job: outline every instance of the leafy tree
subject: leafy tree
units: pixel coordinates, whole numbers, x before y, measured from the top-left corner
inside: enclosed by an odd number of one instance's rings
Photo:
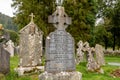
[[[72,18],[73,23],[72,24],[69,28],[68,26],[68,31],[73,35],[77,43],[79,40],[88,41],[89,41],[91,45],[94,45],[94,33],[93,35],[95,21],[96,17],[97,9],[97,5],[96,0],[76,0],[70,1],[72,0],[66,0],[65,4],[64,2],[65,5],[64,5],[66,9],[66,11],[69,15],[69,16],[73,17]]]
[[[65,8],[67,14],[72,17],[72,21],[73,21],[71,26],[66,29],[72,34],[75,39],[76,43],[77,42],[81,39],[81,40],[86,41],[93,42],[90,44],[94,44],[93,32],[95,20],[96,16],[95,16],[97,12],[97,5],[96,0],[72,0],[74,1],[69,0],[65,0],[63,5]],[[13,0],[13,5],[11,5],[15,8],[17,8],[16,17],[14,18],[16,23],[18,24],[20,29],[26,25],[27,25],[30,20],[31,19],[27,16],[29,15],[33,12],[36,17],[34,19],[35,22],[44,33],[45,36],[47,36],[49,32],[53,31],[54,29],[53,25],[49,24],[48,23],[48,16],[52,14],[55,10],[56,5],[55,4],[55,0]]]
[[[7,30],[8,34],[9,32],[10,38],[15,44],[16,45],[20,44],[19,43],[19,37],[18,33],[12,30]]]
[[[111,32],[113,36],[113,50],[115,50],[115,48],[116,44],[119,44],[120,43],[118,39],[119,39],[120,35],[119,29],[120,31],[120,24],[119,22],[120,18],[120,14],[119,16],[120,12],[120,0],[105,0],[101,1],[103,0],[98,0],[100,4],[99,7],[99,12],[98,17],[103,17],[104,20],[107,20],[105,19],[109,20],[109,23],[105,26],[109,27],[106,29]]]
[[[109,33],[104,25],[99,25],[95,27],[95,36],[96,42],[94,43],[98,43],[106,47],[104,48],[107,49],[109,47],[107,46],[112,46],[112,44],[110,40],[111,38],[112,40],[112,35],[110,31]]]
[[[0,14],[0,24],[2,24],[5,29],[7,29],[17,31],[17,27],[15,23],[14,23],[12,18],[1,13]]]

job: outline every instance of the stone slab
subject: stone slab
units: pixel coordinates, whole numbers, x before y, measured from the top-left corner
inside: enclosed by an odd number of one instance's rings
[[[46,65],[45,70],[48,72],[57,73],[55,72],[68,71],[75,71],[75,66],[74,51],[74,40],[72,36],[68,33],[62,30],[57,30],[53,32],[49,35],[49,38],[47,38],[46,43]]]
[[[62,72],[54,74],[46,72],[45,72],[39,75],[39,80],[82,80],[82,73],[75,71],[73,72]]]
[[[26,74],[33,73],[37,72],[44,71],[44,66],[38,66],[34,67],[21,67],[15,68],[15,72],[17,72],[19,76],[22,76]]]

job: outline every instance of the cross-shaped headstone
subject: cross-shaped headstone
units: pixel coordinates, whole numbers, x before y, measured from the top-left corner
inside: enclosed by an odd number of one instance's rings
[[[58,6],[57,9],[53,14],[48,17],[48,22],[54,24],[54,25],[57,29],[64,30],[68,27],[67,26],[71,24],[71,17],[67,17],[69,16],[65,13],[64,8],[65,7]]]
[[[31,15],[28,16],[31,16],[31,22],[33,22],[33,19],[35,16],[32,12]]]

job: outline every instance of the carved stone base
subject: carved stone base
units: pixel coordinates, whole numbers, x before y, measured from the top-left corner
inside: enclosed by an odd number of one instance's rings
[[[75,71],[73,72],[62,72],[54,74],[52,73],[45,72],[39,75],[39,80],[82,80],[82,73]]]
[[[44,66],[37,66],[35,67],[21,67],[15,68],[15,70],[18,74],[20,76],[28,74],[37,72],[42,71],[44,71]]]

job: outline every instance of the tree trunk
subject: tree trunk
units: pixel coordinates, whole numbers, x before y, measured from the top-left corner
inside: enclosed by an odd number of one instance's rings
[[[108,43],[108,39],[105,35],[104,37],[104,41],[105,45],[105,50],[107,50]]]
[[[115,32],[114,31],[113,40],[114,38],[113,45],[113,52],[115,49],[115,44],[116,40],[115,36]]]

